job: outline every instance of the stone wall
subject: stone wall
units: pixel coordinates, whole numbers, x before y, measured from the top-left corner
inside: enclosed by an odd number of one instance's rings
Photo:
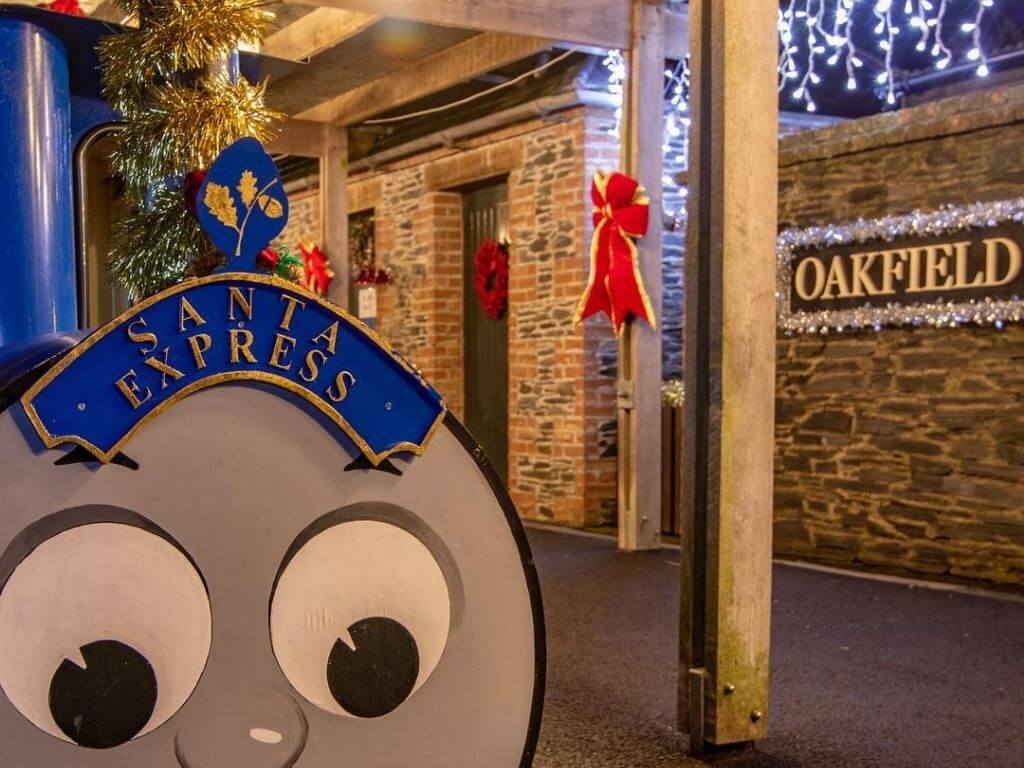
[[[375,209],[377,264],[390,268],[395,280],[379,290],[378,329],[445,395],[455,413],[461,413],[463,395],[461,186],[505,176],[509,183],[510,269],[509,316],[509,488],[521,516],[575,525],[598,524],[614,513],[615,461],[600,440],[614,416],[614,382],[595,373],[597,354],[611,336],[606,323],[571,324],[572,309],[585,284],[589,181],[585,173],[585,147],[589,137],[587,111],[581,108],[544,120],[528,122],[353,176],[349,186],[351,211]]]
[[[289,195],[289,212],[288,223],[276,240],[286,245],[297,253],[298,243],[304,239],[313,242],[319,242],[321,238],[320,213],[319,206],[319,192],[317,188],[299,193],[293,193]]]
[[[775,549],[779,554],[846,564],[864,564],[936,575],[1024,585],[1024,328],[1010,325],[1004,330],[969,328],[953,330],[887,328],[882,331],[778,339]],[[780,148],[780,225],[793,226],[846,222],[855,219],[1022,195],[1024,177],[1024,87],[969,95],[784,138]]]

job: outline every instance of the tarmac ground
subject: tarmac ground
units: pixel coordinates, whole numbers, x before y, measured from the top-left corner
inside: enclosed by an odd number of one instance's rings
[[[772,654],[768,737],[757,744],[755,765],[771,768],[1024,768],[1024,600],[838,575],[777,563],[773,570]],[[619,553],[612,539],[531,528],[528,532],[540,576],[548,634],[547,695],[534,768],[656,768],[700,765],[685,756],[687,738],[675,731],[679,576],[678,553],[673,550],[631,554]]]

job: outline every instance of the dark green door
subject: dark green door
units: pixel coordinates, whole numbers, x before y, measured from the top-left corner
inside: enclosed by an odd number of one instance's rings
[[[480,244],[489,238],[501,242],[507,238],[508,212],[508,188],[505,181],[468,191],[464,194],[463,217],[464,261],[464,347],[465,421],[468,428],[483,447],[503,479],[507,480],[508,458],[508,327],[507,312],[497,320],[492,320],[484,310],[474,288],[474,255]]]

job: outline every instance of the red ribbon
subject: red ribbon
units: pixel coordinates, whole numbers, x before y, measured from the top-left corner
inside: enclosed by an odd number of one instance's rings
[[[611,318],[616,334],[620,334],[625,323],[632,317],[643,318],[652,328],[656,328],[656,319],[639,270],[638,253],[634,240],[645,235],[648,229],[649,200],[639,182],[617,171],[608,175],[598,170],[594,177],[591,192],[595,230],[590,251],[590,269],[587,286],[576,307],[573,321],[578,322],[602,311]]]

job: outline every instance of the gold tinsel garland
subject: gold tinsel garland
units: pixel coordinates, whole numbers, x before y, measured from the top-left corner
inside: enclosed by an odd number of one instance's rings
[[[206,168],[226,146],[242,136],[251,136],[264,142],[273,135],[272,124],[278,117],[263,104],[264,86],[254,86],[241,78],[235,83],[222,76],[208,76],[189,86],[169,84],[156,89],[146,107],[138,111],[126,126],[115,154],[115,159],[129,195],[140,201],[151,186],[171,175],[189,170]]]
[[[126,31],[101,41],[100,50],[105,95],[126,121],[113,159],[115,168],[123,178],[130,212],[115,225],[111,237],[109,260],[111,278],[136,298],[147,296],[197,272],[196,265],[216,264],[211,247],[189,209],[179,183],[168,186],[167,179],[181,179],[192,171],[204,169],[224,148],[246,135],[265,141],[272,137],[271,125],[279,116],[263,104],[264,87],[203,72],[222,61],[241,42],[260,38],[273,19],[264,9],[262,0],[131,0],[121,3],[127,12],[137,14],[145,6],[145,17],[139,29]]]

